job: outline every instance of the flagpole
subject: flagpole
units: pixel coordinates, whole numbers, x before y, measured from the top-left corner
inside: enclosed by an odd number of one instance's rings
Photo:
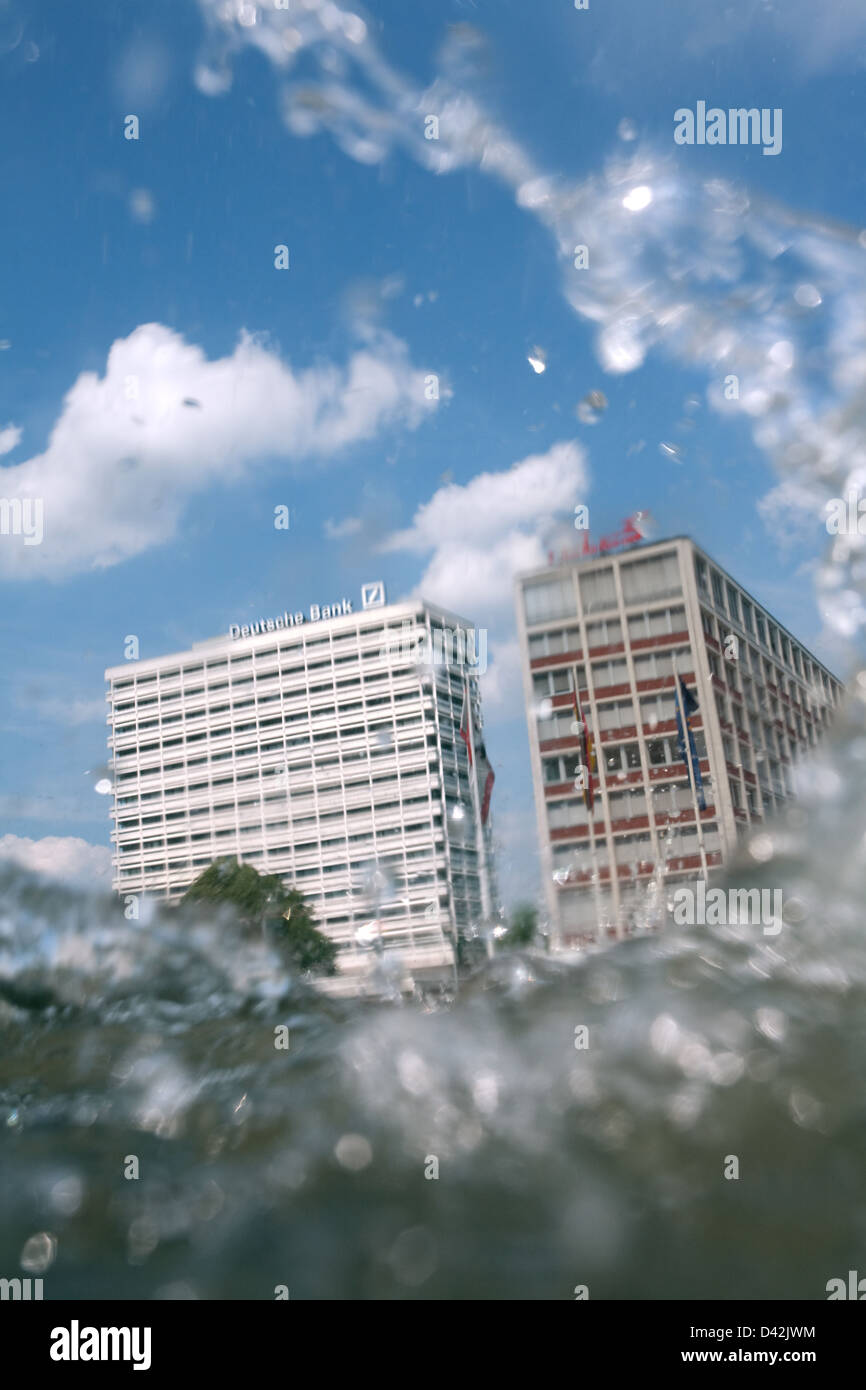
[[[691,732],[683,702],[676,658],[676,654],[672,653],[674,681],[675,701],[679,714],[691,790],[702,870],[704,881],[708,882],[708,869],[699,807],[692,758]]]
[[[594,828],[594,807],[589,805],[588,794],[592,773],[589,764],[589,753],[587,740],[583,737],[584,731],[581,727],[579,734],[582,752],[588,757],[585,772],[588,781],[584,789],[584,799],[588,814],[588,825],[592,873],[597,921],[597,932],[601,933],[602,921],[600,877]],[[585,719],[579,697],[579,685],[578,666],[574,664],[572,670],[576,722],[580,725]],[[616,866],[611,865],[611,874]]]
[[[477,768],[474,733],[474,711],[468,676],[464,676],[468,726],[468,733],[470,760],[469,777],[475,823],[475,840],[478,857],[482,910],[485,927],[484,934],[485,945],[488,957],[493,958],[492,925],[492,909],[488,882],[486,849],[477,781]]]

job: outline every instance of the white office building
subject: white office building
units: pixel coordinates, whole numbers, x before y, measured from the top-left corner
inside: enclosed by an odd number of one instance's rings
[[[689,539],[680,537],[583,559],[567,556],[517,580],[517,607],[543,878],[553,942],[563,948],[629,932],[648,903],[647,887],[705,876],[727,859],[740,837],[751,833],[792,796],[791,764],[817,742],[840,698],[840,682],[757,601]],[[598,760],[592,814],[586,804],[574,694],[575,672],[581,708]],[[676,678],[698,704],[689,721],[695,743],[693,758],[684,762],[678,749]]]
[[[475,631],[458,617],[418,600],[384,607],[382,586],[365,586],[372,605],[356,613],[349,599],[243,625],[181,653],[117,665],[106,672],[113,797],[114,889],[120,894],[177,899],[213,860],[232,856],[301,890],[322,929],[340,945],[339,977],[326,988],[347,993],[360,989],[382,952],[398,951],[408,982],[450,979],[459,957],[476,949],[493,911],[489,816],[482,828],[481,802],[469,780],[467,741],[459,735],[466,691],[475,714],[474,739],[481,740]]]

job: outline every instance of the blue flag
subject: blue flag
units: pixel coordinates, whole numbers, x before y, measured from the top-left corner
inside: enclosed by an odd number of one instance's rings
[[[677,700],[676,717],[678,735],[677,750],[680,758],[688,768],[690,760],[700,811],[706,810],[701,771],[694,736],[689,723],[690,716],[698,710],[699,706],[696,698],[685,686],[683,679],[679,676],[679,686],[682,708]],[[686,745],[686,732],[688,736],[688,752]]]

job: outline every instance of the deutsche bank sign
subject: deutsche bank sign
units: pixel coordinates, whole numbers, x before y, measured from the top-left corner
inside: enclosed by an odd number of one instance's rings
[[[326,605],[311,604],[307,614],[302,611],[291,613],[287,611],[273,619],[261,619],[252,623],[243,625],[231,624],[228,635],[235,640],[296,627],[308,622],[314,622],[350,614],[354,612],[352,601],[342,597],[338,602]],[[364,610],[385,606],[385,585],[380,581],[362,585],[362,606]]]

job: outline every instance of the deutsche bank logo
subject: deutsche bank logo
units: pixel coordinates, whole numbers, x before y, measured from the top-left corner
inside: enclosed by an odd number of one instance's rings
[[[382,606],[385,604],[385,589],[383,581],[377,581],[362,585],[362,608],[365,610]]]

